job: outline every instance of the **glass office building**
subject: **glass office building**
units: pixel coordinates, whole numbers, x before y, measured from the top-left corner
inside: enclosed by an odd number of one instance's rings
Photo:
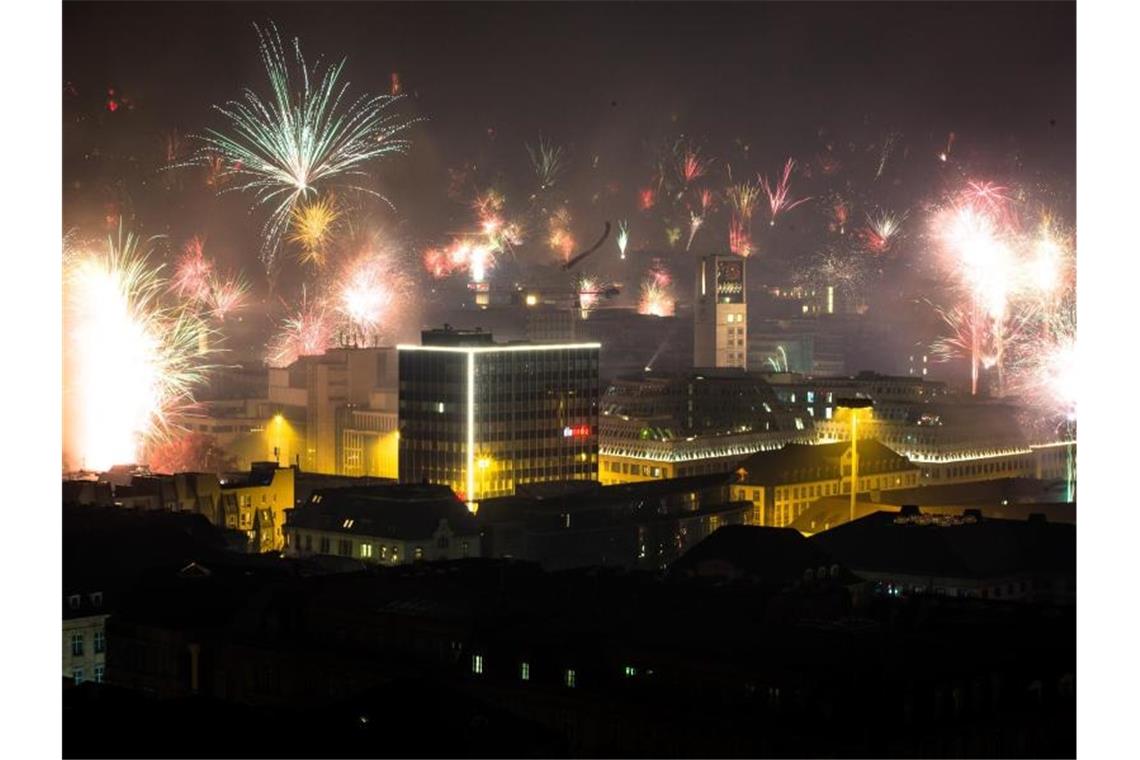
[[[444,329],[423,332],[422,345],[399,345],[399,475],[401,482],[446,483],[471,504],[483,498],[513,494],[518,485],[555,481],[597,479],[599,384],[599,343],[530,344],[526,343],[495,344],[487,332]]]

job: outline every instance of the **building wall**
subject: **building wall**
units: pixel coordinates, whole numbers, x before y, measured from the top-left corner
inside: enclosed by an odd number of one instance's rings
[[[104,679],[106,651],[106,614],[95,614],[87,616],[64,619],[62,627],[63,633],[63,676],[78,681],[93,681],[100,682]]]
[[[597,478],[598,462],[598,345],[580,344],[571,346],[490,346],[478,348],[400,347],[400,386],[399,476],[402,483],[428,482],[448,485],[466,501],[511,494],[521,484]]]
[[[237,507],[224,516],[222,527],[245,531],[251,540],[259,539],[254,533],[256,510],[269,508],[273,513],[274,521],[272,540],[263,542],[275,549],[281,549],[284,542],[282,528],[285,522],[285,510],[293,508],[295,493],[295,471],[289,467],[274,469],[271,482],[267,485],[238,485],[228,484],[223,487],[224,498]]]
[[[822,497],[850,494],[850,472],[842,478],[780,483],[766,486],[741,483],[733,487],[733,500],[746,500],[753,503],[753,511],[749,520],[749,524],[773,527],[783,527],[789,525],[813,503]],[[920,472],[908,469],[895,472],[873,473],[859,476],[859,493],[910,488],[920,485]]]
[[[372,563],[389,565],[408,564],[418,561],[451,560],[480,557],[480,539],[478,535],[458,536],[445,523],[430,539],[412,540],[378,536],[364,536],[348,532],[326,531],[285,526],[286,539],[285,552],[287,556],[300,557],[319,555],[341,556]]]

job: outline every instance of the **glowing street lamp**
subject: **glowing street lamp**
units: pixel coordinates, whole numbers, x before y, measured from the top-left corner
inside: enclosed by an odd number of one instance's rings
[[[855,513],[858,478],[858,464],[857,443],[858,439],[857,424],[861,410],[868,410],[873,407],[873,403],[870,399],[862,398],[851,398],[849,399],[838,399],[836,403],[837,407],[849,411],[851,426],[850,436],[851,442],[851,473],[850,512],[849,521],[855,521]]]

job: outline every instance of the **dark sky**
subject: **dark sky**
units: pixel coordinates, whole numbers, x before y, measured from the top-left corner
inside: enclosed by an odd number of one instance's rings
[[[654,149],[684,135],[738,174],[774,173],[789,155],[806,162],[828,144],[862,157],[889,132],[901,135],[891,172],[875,185],[875,203],[908,204],[943,189],[935,155],[953,130],[959,175],[1047,185],[1070,204],[1075,176],[1075,3],[395,3],[68,3],[64,6],[65,222],[85,226],[108,197],[132,208],[147,230],[185,236],[204,228],[244,263],[257,226],[244,200],[157,192],[153,178],[167,131],[186,134],[220,122],[209,106],[239,95],[241,86],[265,86],[252,24],[275,21],[283,37],[300,36],[306,57],[345,58],[354,92],[385,92],[395,71],[411,98],[406,111],[428,118],[411,131],[412,153],[379,169],[377,183],[418,245],[462,224],[463,209],[446,198],[447,169],[474,161],[483,180],[525,186],[529,170],[524,145],[542,134],[566,147],[571,166],[563,187],[575,196],[582,239],[595,237],[602,220],[633,214],[636,187],[650,176]],[[619,188],[605,209],[583,200],[608,182]],[[113,86],[134,108],[106,112],[104,92]],[[794,256],[816,243],[815,236],[778,241]],[[804,176],[800,190],[823,196],[829,191]],[[848,179],[862,194],[872,188],[867,176]],[[805,209],[800,218],[804,236],[816,213]]]

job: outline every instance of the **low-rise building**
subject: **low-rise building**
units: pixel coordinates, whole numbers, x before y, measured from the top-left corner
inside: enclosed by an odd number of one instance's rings
[[[1008,601],[1076,604],[1076,525],[1049,523],[1041,513],[1024,520],[987,519],[977,510],[969,510],[961,515],[933,514],[908,505],[899,512],[878,512],[817,534],[808,539],[859,575],[876,584],[878,592],[893,596],[916,594],[976,597]]]
[[[826,496],[850,494],[851,484],[850,443],[813,445],[789,444],[778,450],[758,453],[740,463],[738,470],[739,480],[732,486],[735,499],[751,501],[754,507],[749,523],[756,525],[780,527],[789,525],[816,500]],[[920,470],[902,456],[875,440],[860,440],[858,446],[858,493],[914,487],[920,483]]]
[[[478,520],[482,531],[484,556],[531,560],[550,570],[592,566],[606,566],[660,570],[721,526],[743,524],[752,507],[748,502],[732,501],[730,484],[736,475],[723,473],[607,486],[577,482],[526,489],[513,496],[486,500],[479,505]]]
[[[307,503],[288,512],[284,527],[286,555],[294,557],[328,555],[390,565],[405,564],[418,561],[456,559],[480,556],[480,538],[474,517],[448,486],[424,484],[404,484],[315,490]]]

